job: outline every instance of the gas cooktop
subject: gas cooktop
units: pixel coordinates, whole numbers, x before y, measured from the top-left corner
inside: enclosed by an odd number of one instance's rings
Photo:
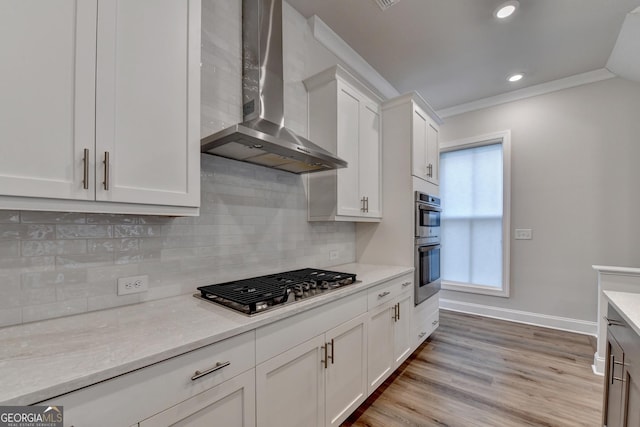
[[[200,293],[193,296],[212,302],[217,303],[249,315],[257,314],[282,305],[319,295],[356,282],[356,275],[325,270],[307,268],[303,269],[212,285],[197,287]]]

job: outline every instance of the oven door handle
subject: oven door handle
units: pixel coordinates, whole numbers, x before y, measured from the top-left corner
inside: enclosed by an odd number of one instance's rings
[[[441,245],[424,245],[426,246],[422,246],[418,247],[418,251],[422,253],[423,252],[425,252],[436,249],[440,249],[441,247]]]
[[[438,212],[442,212],[442,209],[437,207],[432,206],[423,204],[418,204],[417,207],[421,210],[425,210]]]

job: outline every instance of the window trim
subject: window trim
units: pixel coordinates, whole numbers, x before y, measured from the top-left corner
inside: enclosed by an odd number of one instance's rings
[[[503,156],[503,190],[502,251],[502,273],[503,281],[501,289],[477,284],[448,281],[442,280],[441,285],[442,289],[453,291],[495,296],[507,298],[510,296],[510,275],[511,209],[511,130],[500,131],[447,142],[441,142],[439,147],[441,153],[501,143]]]

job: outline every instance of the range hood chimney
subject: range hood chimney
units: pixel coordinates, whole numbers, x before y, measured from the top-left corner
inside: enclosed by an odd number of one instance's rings
[[[243,80],[242,84],[243,100],[243,122],[201,139],[201,152],[211,154],[300,174],[347,167],[347,162],[284,127],[284,99],[282,29],[282,0],[242,0],[242,12]]]

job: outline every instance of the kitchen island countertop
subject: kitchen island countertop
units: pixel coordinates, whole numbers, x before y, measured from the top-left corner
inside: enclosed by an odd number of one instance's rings
[[[617,310],[625,320],[634,330],[640,336],[640,293],[613,291],[606,290],[602,291],[609,301]]]
[[[412,272],[413,267],[368,265],[352,263],[325,268],[357,274],[358,282],[331,292],[250,317],[212,303],[195,298],[191,294],[61,318],[2,328],[0,333],[0,405],[25,405],[37,403],[164,360],[257,328],[304,311],[356,293],[378,284]]]

